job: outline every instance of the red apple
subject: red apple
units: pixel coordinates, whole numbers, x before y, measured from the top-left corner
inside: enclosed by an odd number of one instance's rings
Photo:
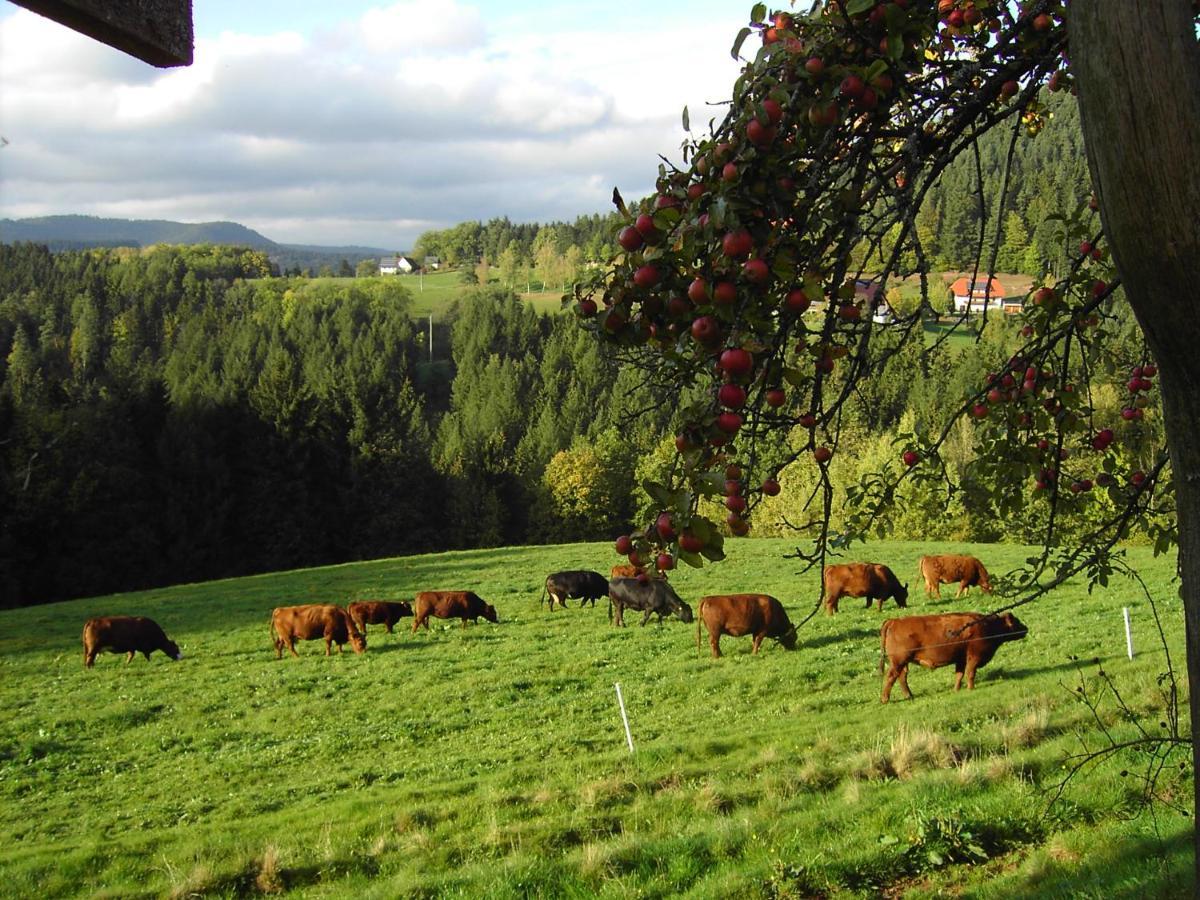
[[[818,463],[822,464],[828,461],[832,455],[832,451],[827,447],[823,446],[819,446],[814,449],[813,454],[814,458]]]
[[[781,486],[777,480],[769,478],[764,481],[761,488],[763,493],[768,496],[777,496],[781,491]]]
[[[626,535],[621,535],[616,539],[615,546],[616,552],[621,555],[628,555],[632,553],[633,549],[633,542],[630,536]]]
[[[736,285],[730,281],[719,281],[714,286],[712,299],[714,304],[719,305],[730,305],[736,302],[737,296],[737,292]]]
[[[783,112],[783,108],[778,102],[773,99],[768,98],[763,101],[763,108],[767,113],[770,124],[774,125],[780,123]]]
[[[679,538],[679,546],[681,550],[691,553],[698,553],[703,549],[704,543],[700,538],[688,531],[684,531]]]
[[[648,289],[656,285],[661,279],[661,273],[657,266],[651,264],[647,264],[638,268],[635,272],[633,277],[633,281],[636,286],[643,289]]]
[[[745,510],[747,506],[747,502],[745,498],[739,495],[732,495],[726,497],[724,502],[727,509],[735,513],[739,513]]]
[[[805,69],[811,76],[819,76],[825,71],[825,62],[819,57],[810,57],[805,64]]]
[[[667,553],[660,553],[656,559],[656,568],[661,571],[670,570],[674,568],[675,562],[673,556]]]
[[[777,408],[783,405],[787,401],[786,392],[780,388],[773,388],[767,390],[764,395],[764,399],[769,406]]]
[[[671,514],[667,512],[663,512],[657,517],[656,524],[656,529],[661,539],[668,542],[675,539],[676,535]]]
[[[711,344],[720,338],[720,325],[713,316],[701,316],[694,320],[691,327],[691,333],[696,340],[703,344]]]
[[[902,458],[903,461],[906,466],[911,467],[917,464],[920,460],[920,456],[915,450],[908,450],[903,453]]]
[[[734,412],[723,412],[717,416],[715,424],[720,431],[726,434],[733,434],[737,432],[742,424],[742,416]]]
[[[718,391],[718,400],[722,406],[732,409],[738,409],[745,405],[747,397],[747,392],[742,386],[731,383],[726,383],[721,386]]]
[[[687,295],[690,300],[696,304],[702,304],[708,301],[708,283],[704,278],[698,277],[691,282],[688,288]]]
[[[792,288],[785,297],[784,305],[785,309],[795,314],[802,314],[810,307],[810,301],[804,290],[800,288]]]
[[[722,180],[728,183],[738,180],[739,170],[737,164],[733,162],[728,162],[723,166],[721,176]]]
[[[722,242],[722,249],[724,254],[732,258],[740,258],[748,255],[753,248],[753,240],[750,234],[745,228],[732,230],[724,235]]]
[[[635,251],[643,245],[644,239],[641,233],[633,226],[626,226],[619,231],[618,238],[618,242],[624,250],[631,252]]]
[[[581,316],[590,318],[596,315],[598,309],[596,302],[588,297],[580,301],[578,309]]]
[[[746,261],[743,265],[743,274],[746,279],[752,283],[758,285],[766,284],[770,276],[770,270],[766,262],[760,258],[755,258]]]
[[[659,233],[651,215],[644,213],[639,215],[635,221],[634,227],[641,235],[645,240],[649,241],[659,236]]]
[[[746,350],[737,347],[727,349],[720,354],[719,361],[720,368],[730,375],[736,378],[748,374],[753,369],[753,356]]]
[[[856,75],[849,75],[840,83],[839,94],[842,99],[853,100],[862,96],[866,86],[862,79]]]

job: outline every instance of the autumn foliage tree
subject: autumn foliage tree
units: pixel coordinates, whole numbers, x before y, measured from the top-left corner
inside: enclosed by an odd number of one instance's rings
[[[1200,281],[1200,57],[1196,42],[1197,4],[1186,0],[1034,0],[1020,4],[987,0],[830,0],[801,12],[755,7],[732,52],[748,56],[724,117],[684,142],[682,166],[660,165],[656,195],[624,212],[610,269],[573,299],[578,316],[645,371],[648,392],[676,397],[700,387],[700,400],[682,409],[676,459],[666,479],[644,485],[660,510],[627,544],[641,558],[701,564],[724,556],[720,525],[702,514],[702,498],[724,498],[726,532],[744,535],[762,498],[778,491],[777,473],[787,465],[810,464],[816,474],[796,555],[819,567],[831,550],[872,532],[905,485],[947,480],[941,451],[959,418],[973,422],[981,452],[972,467],[989,490],[972,501],[1036,517],[1047,550],[1009,584],[1013,605],[1030,601],[1081,570],[1102,585],[1116,564],[1111,549],[1135,522],[1165,548],[1179,542],[1191,682],[1200,677],[1200,489],[1193,473],[1200,463],[1200,356],[1194,353],[1200,322],[1184,302]],[[1044,124],[1046,91],[1078,93],[1095,194],[1051,226],[1068,262],[1052,283],[1036,285],[1024,302],[1022,340],[972,387],[949,420],[923,420],[896,436],[894,459],[847,491],[852,508],[836,533],[830,526],[834,489],[829,475],[849,405],[903,343],[924,340],[922,321],[942,301],[930,284],[928,199],[948,165],[964,158],[982,174],[979,138],[1003,130],[1011,155]],[[1005,203],[977,192],[956,201],[979,204],[979,233],[961,236],[981,286],[1017,248],[1004,242]],[[1143,468],[1118,452],[1125,436],[1145,437],[1160,408],[1168,444]],[[898,319],[880,315],[880,299],[905,276],[921,281],[921,304]],[[1089,533],[1056,547],[1056,525],[1064,512],[1086,505],[1097,510]],[[1130,306],[1146,334],[1133,353],[1115,340]],[[1110,409],[1097,398],[1120,397]],[[1192,692],[1193,727],[1200,710]]]

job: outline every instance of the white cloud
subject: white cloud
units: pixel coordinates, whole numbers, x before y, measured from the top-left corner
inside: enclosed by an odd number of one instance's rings
[[[231,31],[197,43],[195,64],[185,69],[158,71],[22,10],[0,19],[0,130],[12,143],[0,153],[0,217],[74,212],[193,221],[213,218],[238,220],[278,240],[309,243],[366,243],[403,249],[422,229],[505,215],[517,221],[546,221],[606,210],[614,184],[629,198],[651,191],[659,152],[675,157],[682,139],[679,112],[686,103],[697,126],[722,110],[705,111],[704,101],[724,99],[738,70],[726,52],[738,23],[663,11],[672,29],[624,28],[615,16],[592,31],[549,31],[537,15],[484,20],[477,8],[449,0],[416,0],[375,9],[315,36],[286,31],[257,37]]]

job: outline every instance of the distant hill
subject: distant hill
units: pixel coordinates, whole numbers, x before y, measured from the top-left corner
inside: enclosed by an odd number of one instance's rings
[[[199,244],[204,243],[243,246],[264,250],[283,271],[298,267],[316,273],[325,265],[336,270],[342,259],[353,265],[360,260],[394,254],[396,250],[359,246],[328,246],[278,243],[241,224],[225,221],[198,223],[186,223],[164,220],[119,219],[79,215],[58,215],[23,219],[0,219],[0,243],[32,242],[44,244],[54,251],[100,247],[143,247],[155,244]]]

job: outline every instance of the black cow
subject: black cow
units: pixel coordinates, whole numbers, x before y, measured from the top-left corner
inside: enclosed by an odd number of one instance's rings
[[[623,610],[627,608],[645,612],[642,625],[646,625],[652,613],[658,615],[660,624],[665,616],[675,614],[682,622],[689,623],[693,621],[692,610],[678,595],[667,581],[659,579],[618,578],[608,581],[608,594],[610,598],[610,617],[617,626],[624,626]],[[615,619],[611,614],[615,608]]]
[[[552,612],[556,602],[565,609],[567,599],[581,599],[581,607],[590,600],[593,607],[597,598],[608,596],[608,581],[599,573],[589,570],[572,570],[553,573],[547,576],[541,602],[545,602],[548,593],[550,609]]]

